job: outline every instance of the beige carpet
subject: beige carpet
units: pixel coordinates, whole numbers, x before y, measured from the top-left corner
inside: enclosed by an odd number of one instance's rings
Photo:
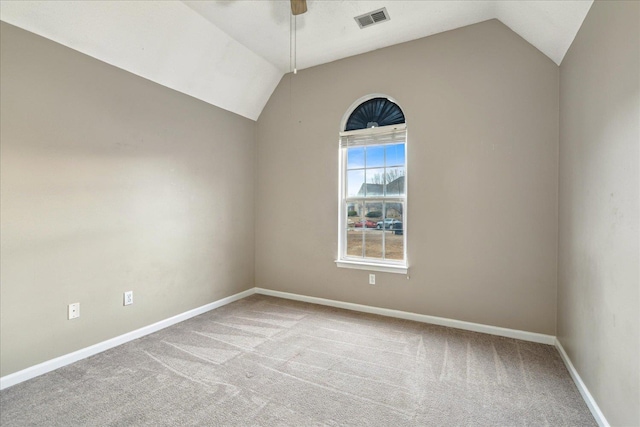
[[[342,425],[365,426],[590,426],[596,424],[554,348],[550,346],[256,295],[229,305],[0,392],[0,425],[5,426],[103,426],[118,425],[301,426]]]

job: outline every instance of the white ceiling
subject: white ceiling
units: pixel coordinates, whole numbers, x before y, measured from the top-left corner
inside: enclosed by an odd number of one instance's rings
[[[4,0],[0,3],[0,19],[153,81],[256,121],[282,75],[290,70],[290,12],[288,0],[174,1],[132,1],[122,0],[100,1],[40,1]],[[297,17],[297,66],[302,69],[494,18],[498,19],[554,61],[560,64],[594,0],[448,1],[393,0],[381,1],[351,0],[308,0],[308,12]],[[352,17],[386,6],[391,21],[360,29]]]

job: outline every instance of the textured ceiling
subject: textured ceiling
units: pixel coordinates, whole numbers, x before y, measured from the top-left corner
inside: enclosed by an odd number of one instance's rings
[[[290,70],[290,10],[288,1],[248,0],[218,1],[56,1],[5,1],[0,2],[0,19],[153,81],[254,120],[258,117],[283,74]],[[592,0],[564,1],[422,1],[308,0],[308,13],[297,17],[297,58],[298,70],[494,18],[498,19],[559,65],[592,4]],[[360,29],[352,17],[386,6],[391,21]]]

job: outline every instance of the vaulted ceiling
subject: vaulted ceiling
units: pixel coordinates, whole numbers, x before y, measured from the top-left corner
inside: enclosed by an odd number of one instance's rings
[[[290,35],[292,25],[288,0],[176,1],[133,1],[121,0],[99,1],[4,1],[0,2],[0,19],[163,85],[256,121],[283,74],[291,70]],[[309,12],[296,18],[297,68],[302,69],[491,19],[498,19],[556,63],[560,64],[594,0],[508,1],[427,1],[307,0]],[[353,17],[385,7],[390,21],[360,29]]]

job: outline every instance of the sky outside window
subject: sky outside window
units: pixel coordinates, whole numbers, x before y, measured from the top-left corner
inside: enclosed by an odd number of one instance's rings
[[[360,147],[352,147],[347,149],[347,197],[355,197],[378,196],[386,193],[392,195],[399,195],[404,193],[404,188],[389,188],[386,192],[383,187],[404,174],[405,154],[405,143],[378,145]],[[365,182],[369,185],[364,186]]]
[[[401,166],[405,164],[405,144],[404,143],[400,144],[393,144],[385,146],[386,154],[386,167],[393,166]]]
[[[355,147],[347,149],[347,169],[356,169],[365,167],[365,157],[366,159],[366,167],[369,168],[399,166],[405,165],[405,143],[400,144],[394,144],[377,146],[361,147]]]
[[[368,146],[365,151],[366,155],[366,168],[376,168],[384,166],[384,156],[385,146]]]

